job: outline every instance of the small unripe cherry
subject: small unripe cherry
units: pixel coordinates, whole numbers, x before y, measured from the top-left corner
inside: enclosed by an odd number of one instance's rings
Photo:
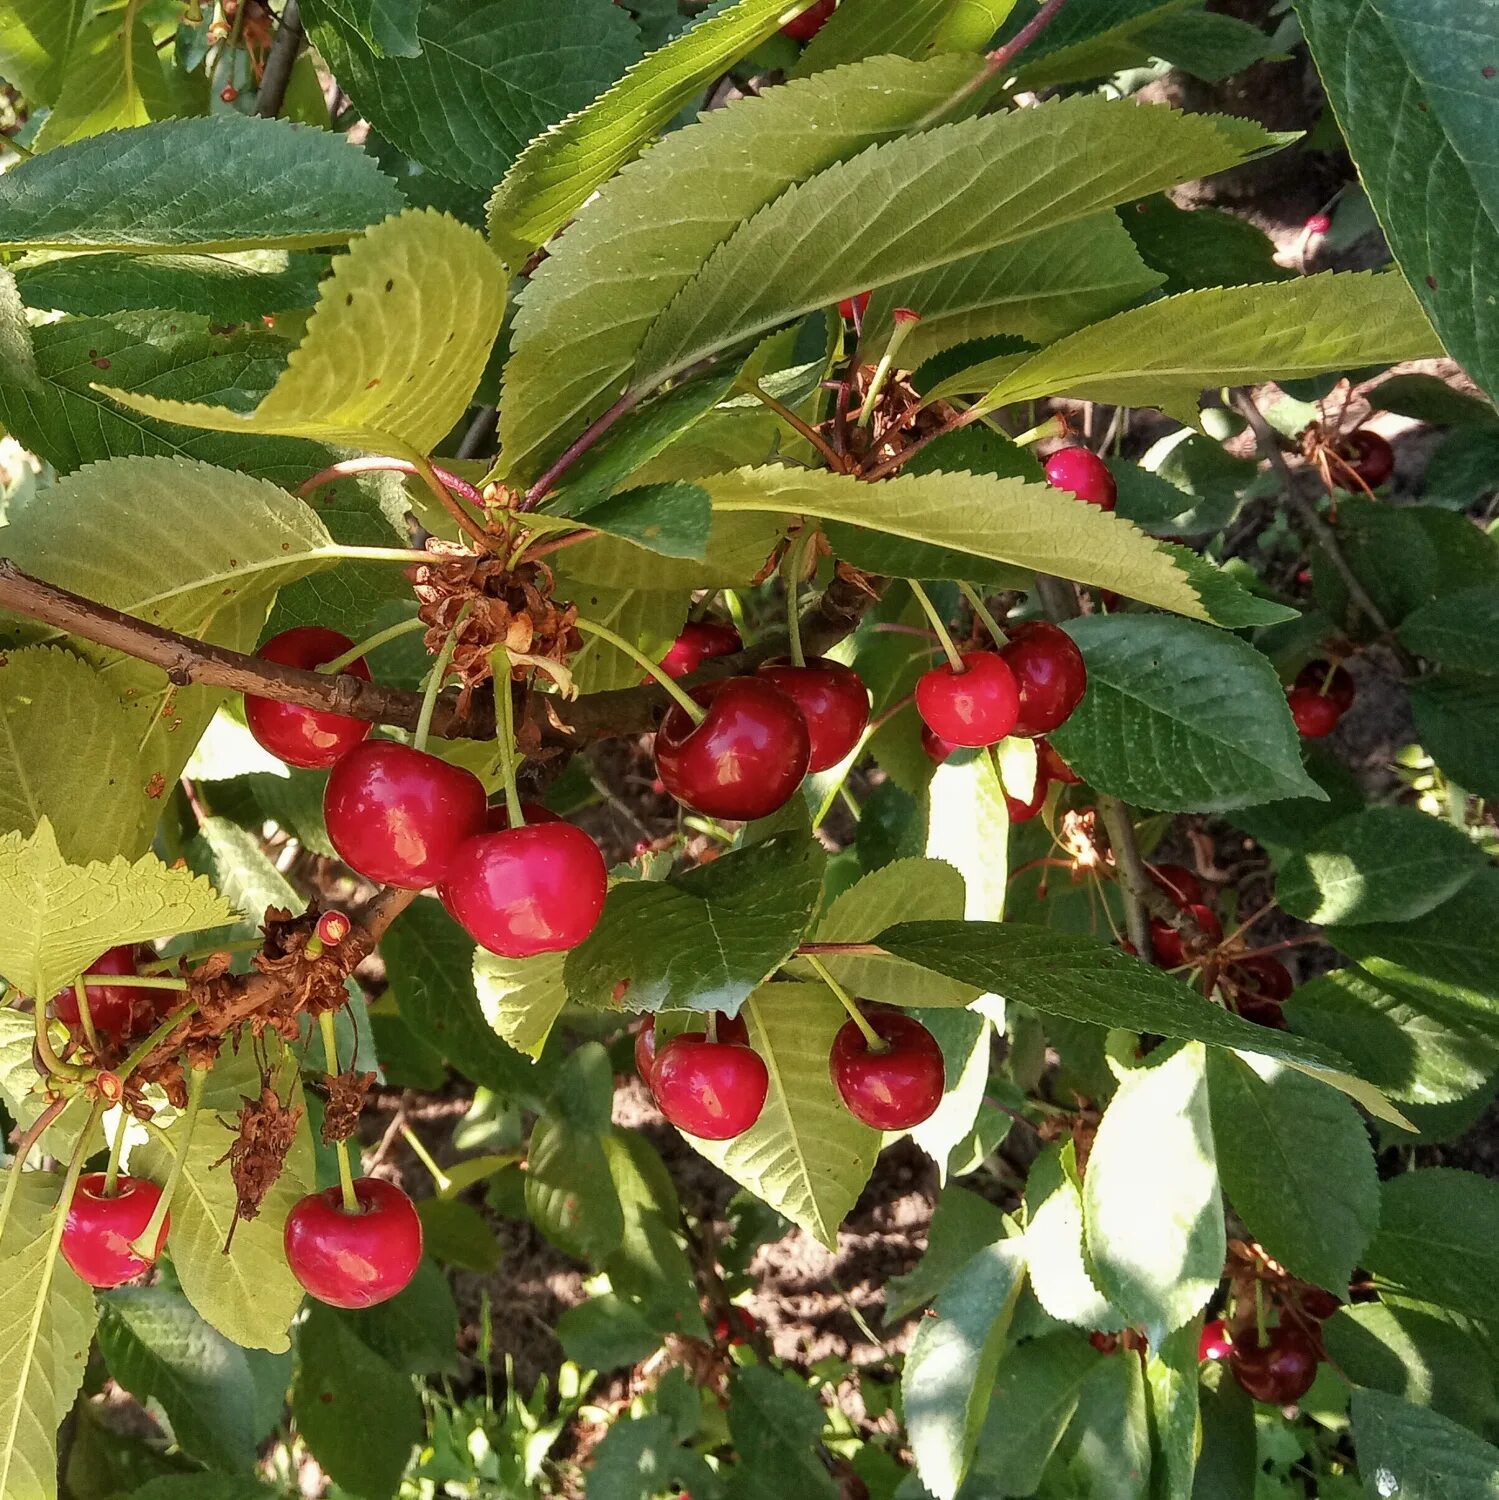
[[[1043,464],[1046,481],[1051,487],[1071,493],[1079,499],[1111,512],[1115,507],[1117,494],[1116,482],[1104,461],[1090,450],[1079,446],[1068,446],[1055,450]]]

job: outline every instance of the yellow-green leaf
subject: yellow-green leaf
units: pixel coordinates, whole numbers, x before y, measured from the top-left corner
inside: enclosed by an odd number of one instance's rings
[[[504,958],[481,948],[475,950],[473,976],[480,1007],[488,1024],[505,1042],[534,1061],[539,1055],[554,1024],[569,998],[562,976],[566,953],[551,953],[523,959]]]

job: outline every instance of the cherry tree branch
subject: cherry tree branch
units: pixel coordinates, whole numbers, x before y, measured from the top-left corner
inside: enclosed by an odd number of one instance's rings
[[[285,0],[276,34],[267,58],[256,100],[256,114],[266,117],[274,117],[280,113],[295,62],[306,39],[300,19],[298,0]]]

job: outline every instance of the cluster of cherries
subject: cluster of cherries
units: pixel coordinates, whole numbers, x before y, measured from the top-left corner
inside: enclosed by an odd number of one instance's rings
[[[1297,730],[1303,738],[1314,739],[1325,737],[1333,731],[1354,702],[1356,690],[1353,678],[1344,667],[1325,660],[1315,660],[1303,667],[1287,692],[1287,702]]]
[[[1329,1291],[1303,1283],[1293,1283],[1282,1292],[1279,1321],[1261,1335],[1253,1317],[1232,1327],[1222,1318],[1206,1322],[1199,1340],[1199,1361],[1225,1360],[1234,1379],[1252,1399],[1279,1406],[1291,1405],[1306,1395],[1316,1379],[1317,1368],[1324,1356],[1319,1325],[1336,1312],[1342,1303]]]
[[[715,1014],[705,1032],[681,1032],[658,1048],[653,1016],[646,1018],[635,1035],[635,1067],[665,1118],[688,1135],[710,1140],[731,1140],[751,1128],[760,1117],[768,1094],[769,1074],[765,1062],[753,1048],[743,1019]],[[832,1080],[845,1106],[860,1122],[883,1131],[909,1130],[931,1116],[941,1099],[945,1082],[943,1055],[933,1035],[913,1017],[898,1010],[871,1008],[863,1019],[881,1042],[877,1049],[852,1018],[836,1033],[828,1062]]]

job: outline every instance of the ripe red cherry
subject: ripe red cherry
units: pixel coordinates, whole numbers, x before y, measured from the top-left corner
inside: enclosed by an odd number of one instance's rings
[[[932,1034],[913,1017],[897,1011],[871,1011],[865,1019],[888,1046],[882,1053],[872,1050],[857,1023],[850,1018],[836,1034],[829,1059],[832,1080],[848,1110],[863,1123],[882,1130],[907,1130],[929,1118],[941,1101],[946,1077],[941,1050]]]
[[[1254,1399],[1275,1405],[1290,1405],[1304,1396],[1314,1383],[1320,1352],[1315,1342],[1303,1331],[1291,1323],[1282,1323],[1270,1332],[1262,1346],[1252,1334],[1234,1344],[1228,1355],[1229,1367],[1240,1386]]]
[[[1257,995],[1277,1003],[1284,1002],[1293,993],[1295,986],[1291,974],[1284,964],[1269,954],[1242,959],[1232,967],[1234,976],[1239,983]]]
[[[1299,1300],[1302,1310],[1308,1316],[1319,1321],[1324,1321],[1334,1315],[1343,1305],[1337,1296],[1330,1291],[1319,1287],[1307,1286],[1300,1291]]]
[[[384,1180],[366,1177],[355,1180],[354,1192],[361,1211],[346,1214],[338,1185],[302,1197],[289,1212],[284,1229],[284,1250],[289,1267],[302,1287],[316,1299],[333,1306],[350,1309],[370,1307],[394,1297],[411,1282],[421,1259],[423,1239],[421,1221],[410,1198],[400,1188]]]
[[[1012,823],[1023,823],[1032,820],[1041,810],[1045,803],[1050,782],[1043,769],[1038,763],[1031,797],[1027,802],[1012,796],[1006,790],[1005,797],[1009,818]]]
[[[1383,436],[1369,429],[1359,428],[1348,434],[1336,445],[1339,455],[1363,484],[1373,489],[1386,482],[1394,472],[1395,456],[1392,446]],[[1337,466],[1333,465],[1333,475],[1337,479]]]
[[[523,800],[520,804],[523,821],[526,825],[562,822],[560,816],[539,803]],[[501,799],[487,807],[484,824],[484,831],[500,831],[511,827],[506,803]]]
[[[163,1221],[155,1248],[149,1259],[138,1255],[130,1245],[145,1230],[161,1196],[161,1188],[152,1181],[119,1175],[114,1196],[104,1196],[105,1173],[90,1173],[80,1177],[67,1211],[61,1241],[61,1251],[69,1266],[88,1284],[97,1288],[115,1287],[132,1280],[147,1270],[161,1252],[170,1224],[170,1214]]]
[[[252,735],[263,748],[287,763],[302,768],[328,768],[372,731],[372,724],[343,715],[284,703],[253,695],[244,696],[245,717]],[[263,645],[256,655],[267,661],[311,670],[345,653],[355,644],[340,632],[308,625],[282,632]],[[361,657],[343,669],[348,674],[369,680],[369,669]]]
[[[847,322],[862,322],[871,299],[871,292],[865,291],[839,301],[838,308],[840,316]]]
[[[1299,672],[1294,682],[1294,688],[1309,690],[1324,696],[1338,707],[1340,714],[1345,713],[1352,707],[1356,694],[1356,684],[1351,674],[1341,666],[1335,666],[1327,660],[1315,660],[1306,664]]]
[[[714,1339],[718,1344],[726,1343],[731,1347],[743,1346],[759,1327],[756,1319],[746,1309],[731,1305],[726,1314],[719,1316],[714,1329]]]
[[[567,822],[555,821],[478,834],[459,847],[439,888],[440,898],[451,914],[479,945],[503,957],[522,958],[574,948],[592,932],[599,919],[607,892],[607,868],[598,847],[587,834]]]
[[[928,725],[923,724],[920,733],[920,742],[924,752],[934,765],[941,765],[953,754],[963,747],[953,744],[934,733]]]
[[[1014,675],[1019,695],[1019,715],[1013,733],[1033,738],[1054,730],[1068,718],[1081,699],[1086,687],[1086,668],[1082,654],[1068,634],[1050,622],[1038,621],[1019,625],[998,653]]]
[[[836,0],[817,0],[817,2],[781,28],[781,33],[797,41],[806,42],[814,36],[832,15],[836,6]]]
[[[1149,924],[1156,965],[1163,968],[1175,968],[1187,961],[1181,932],[1159,918],[1152,917]],[[1194,902],[1183,909],[1196,920],[1209,944],[1217,943],[1222,937],[1222,926],[1216,914],[1206,905]]]
[[[1331,230],[1332,224],[1331,218],[1327,215],[1322,213],[1317,213],[1308,217],[1304,226],[1306,232],[1310,235],[1325,235]]]
[[[782,658],[766,662],[758,670],[760,676],[774,684],[794,702],[806,722],[811,744],[808,772],[820,772],[840,763],[856,745],[869,721],[870,699],[863,681],[852,668],[830,660],[813,657],[801,668]]]
[[[657,1053],[654,1016],[648,1016],[636,1032],[634,1056],[638,1076],[650,1087],[651,1073]],[[716,1037],[721,1042],[749,1046],[748,1026],[742,1018],[716,1013]]]
[[[442,881],[463,843],[483,828],[487,814],[484,787],[472,773],[424,752],[392,741],[380,740],[358,745],[334,765],[325,788],[324,814],[330,840],[343,862],[372,882],[419,890]]]
[[[1043,739],[1036,742],[1039,769],[1044,769],[1048,779],[1072,785],[1082,783],[1082,777],[1076,774],[1048,742]]]
[[[669,1121],[689,1135],[712,1140],[730,1139],[745,1133],[759,1118],[768,1093],[769,1075],[763,1059],[747,1045],[729,1042],[710,1042],[703,1036],[680,1034],[660,1049],[651,1073],[651,1089],[659,1108]]]
[[[150,990],[128,986],[88,985],[87,990],[90,1012],[97,1033],[102,1037],[117,1039],[129,1031],[136,1000],[153,994]],[[138,953],[134,944],[113,946],[87,967],[86,973],[133,975],[137,973]],[[54,1014],[67,1025],[78,1025],[81,1019],[76,991],[71,985],[58,992],[54,999]]]
[[[995,652],[973,651],[962,654],[964,670],[957,673],[949,662],[928,670],[916,683],[915,698],[918,714],[937,736],[956,746],[979,747],[997,743],[1014,731],[1019,710],[1019,695],[1015,679],[1006,663]]]
[[[1117,491],[1115,480],[1103,460],[1090,450],[1079,446],[1068,446],[1056,450],[1044,462],[1045,481],[1054,488],[1072,493],[1078,498],[1107,511],[1115,509]]]
[[[729,624],[705,620],[687,622],[661,661],[661,668],[668,677],[678,678],[696,671],[704,660],[735,654],[744,648],[738,629]]]
[[[1200,903],[1203,896],[1203,890],[1200,880],[1194,872],[1179,864],[1169,863],[1148,865],[1148,872],[1153,882],[1168,895],[1180,909]]]
[[[1342,718],[1343,712],[1331,697],[1322,696],[1316,690],[1297,686],[1291,688],[1287,694],[1287,701],[1293,721],[1298,732],[1303,738],[1318,739],[1331,733]]]
[[[1227,1327],[1222,1319],[1216,1319],[1205,1323],[1199,1339],[1198,1356],[1199,1362],[1220,1360],[1228,1356],[1233,1346]]]
[[[812,750],[807,723],[793,701],[771,682],[759,677],[734,677],[703,684],[692,691],[692,698],[708,710],[699,726],[676,704],[667,713],[655,738],[656,771],[664,787],[678,802],[712,817],[745,822],[770,815],[789,800],[804,779]]]

